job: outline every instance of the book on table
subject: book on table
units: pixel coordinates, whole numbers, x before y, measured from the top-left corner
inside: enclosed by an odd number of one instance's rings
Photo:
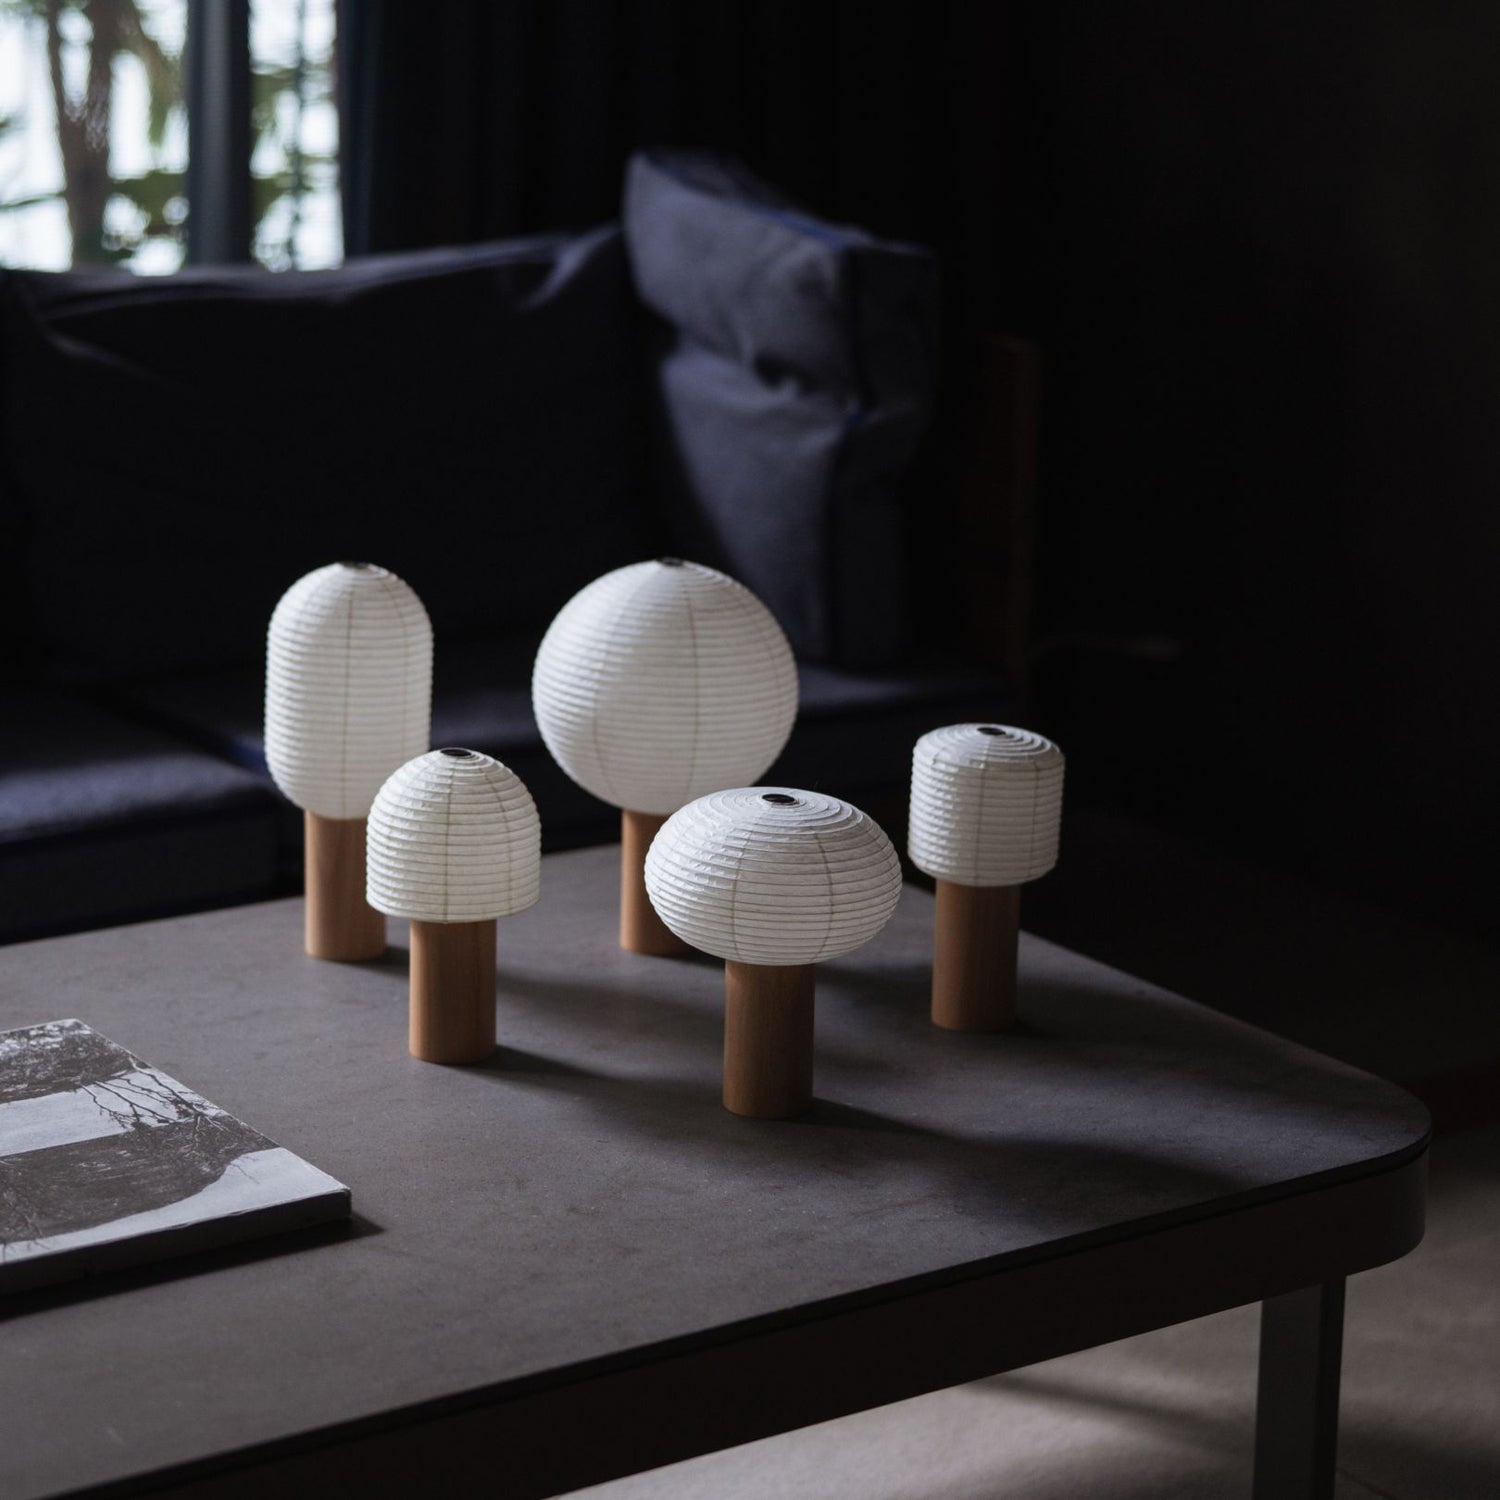
[[[68,1018],[0,1033],[0,1291],[9,1291],[267,1235],[349,1215],[349,1188],[78,1020]]]

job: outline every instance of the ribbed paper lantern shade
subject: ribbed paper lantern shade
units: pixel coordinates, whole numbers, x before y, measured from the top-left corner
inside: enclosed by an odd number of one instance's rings
[[[388,915],[431,923],[490,921],[525,910],[538,900],[540,873],[540,824],[536,806],[525,784],[503,763],[472,749],[444,748],[417,757],[392,774],[376,796],[369,819],[368,896],[371,905]]]
[[[287,591],[272,614],[268,642],[265,735],[266,760],[277,785],[297,806],[330,819],[364,819],[378,790],[396,768],[428,748],[433,638],[426,610],[410,586],[383,568],[357,563],[334,563],[304,576]]]
[[[396,771],[379,791],[369,816],[368,900],[378,911],[410,921],[411,953],[409,1046],[413,1055],[429,1062],[476,1062],[494,1052],[496,919],[523,911],[538,900],[540,875],[540,822],[533,799],[522,781],[503,764],[479,752],[453,746],[420,756]]]
[[[653,842],[645,861],[645,884],[656,910],[668,927],[688,944],[726,960],[725,1106],[735,1113],[766,1118],[788,1117],[806,1109],[812,1098],[814,965],[867,943],[886,924],[900,896],[901,875],[898,857],[885,833],[864,812],[831,796],[791,788],[755,787],[716,792],[692,802],[669,818]]]
[[[560,611],[540,645],[533,680],[533,703],[542,738],[564,772],[595,796],[622,809],[622,946],[641,952],[676,952],[682,947],[656,919],[646,898],[640,872],[646,847],[667,816],[694,799],[721,788],[752,782],[769,768],[785,744],[795,720],[798,688],[795,664],[784,634],[765,606],[744,587],[715,570],[678,559],[658,559],[615,570],[587,586]]]
[[[645,880],[652,904],[670,928],[695,948],[735,962],[771,966],[808,965],[849,952],[873,938],[891,915],[901,890],[900,861],[889,839],[874,821],[854,806],[822,793],[775,787],[751,787],[716,792],[694,801],[669,818],[646,855]]]
[[[385,569],[362,563],[334,563],[304,576],[287,591],[273,612],[268,637],[264,752],[275,783],[306,815],[307,951],[317,957],[348,959],[373,957],[384,950],[384,921],[364,902],[364,822],[374,796],[388,775],[429,745],[433,633],[424,607],[410,587]]]
[[[935,730],[918,739],[913,756],[908,853],[914,864],[938,882],[932,1001],[933,1021],[951,1030],[984,1031],[1007,1030],[1015,1016],[1020,885],[1049,871],[1057,861],[1065,763],[1062,752],[1050,741],[1027,730],[999,724],[959,724]]]

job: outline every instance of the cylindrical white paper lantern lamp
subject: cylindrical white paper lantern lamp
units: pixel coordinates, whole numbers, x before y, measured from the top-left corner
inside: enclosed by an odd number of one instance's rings
[[[301,578],[283,596],[272,615],[268,636],[264,752],[275,783],[305,813],[306,950],[315,957],[352,960],[378,956],[385,947],[384,921],[364,899],[365,820],[376,791],[397,767],[429,746],[433,633],[424,606],[408,585],[387,570],[365,563],[331,563]]]
[[[936,879],[937,901],[931,1016],[937,1025],[964,1032],[1008,1030],[1015,1018],[1020,885],[1046,873],[1057,862],[1065,761],[1056,744],[1030,731],[1000,724],[958,724],[935,730],[918,739],[913,755],[908,853],[915,866]]]
[[[563,607],[545,635],[536,659],[532,699],[542,738],[565,773],[591,793],[622,810],[621,944],[634,952],[679,952],[683,946],[657,919],[645,895],[640,872],[646,849],[668,815],[705,793],[756,780],[776,761],[790,733],[796,715],[798,688],[794,659],[784,634],[766,607],[743,586],[713,569],[669,557],[620,568],[592,582]]]
[[[410,921],[411,947],[409,1048],[413,1056],[432,1062],[459,1063],[479,1061],[494,1051],[496,920],[531,907],[539,897],[540,823],[533,799],[522,781],[502,763],[479,752],[453,746],[422,755],[397,770],[379,790],[369,816],[367,897],[372,908]]]
[[[666,821],[646,856],[645,881],[650,898],[665,924],[688,944],[726,960],[726,1017],[723,1100],[731,1112],[763,1118],[786,1118],[807,1108],[812,1099],[814,964],[860,947],[885,926],[901,894],[901,871],[896,851],[882,830],[860,809],[821,793],[778,787],[749,787],[717,792],[691,802]]]

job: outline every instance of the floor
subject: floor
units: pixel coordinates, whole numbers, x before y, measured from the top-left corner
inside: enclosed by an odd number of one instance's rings
[[[1441,1129],[1433,1148],[1428,1235],[1414,1255],[1351,1279],[1347,1294],[1338,1500],[1500,1500],[1500,956],[1466,939],[1208,854],[1190,842],[1114,818],[1084,814],[1066,830],[1064,865],[1027,896],[1027,927],[1405,1084],[1427,1100]],[[585,1491],[588,1500],[817,1500],[1220,1500],[1249,1494],[1258,1310],[1242,1309]]]

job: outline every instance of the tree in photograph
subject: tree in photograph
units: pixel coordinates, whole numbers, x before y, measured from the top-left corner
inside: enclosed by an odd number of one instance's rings
[[[183,170],[164,164],[169,126],[185,107],[182,58],[161,43],[160,15],[173,9],[169,0],[0,0],[0,18],[35,28],[33,43],[44,56],[62,172],[59,189],[17,194],[0,185],[0,214],[59,200],[65,205],[74,265],[130,262],[151,238],[179,239],[187,209]],[[286,0],[261,12],[268,20],[251,75],[251,186],[255,257],[277,270],[297,265],[306,199],[329,191],[337,180],[337,151],[307,143],[306,124],[315,112],[329,113],[334,105],[331,61],[321,43],[309,50],[309,18],[330,21],[328,0]],[[144,72],[146,120],[117,120],[119,63],[128,58]],[[144,143],[152,165],[135,176],[118,171],[122,131],[136,156]],[[0,115],[0,140],[27,129],[24,118]]]
[[[251,122],[254,145],[252,160],[252,210],[255,258],[274,269],[287,269],[298,265],[298,241],[307,198],[337,177],[337,152],[310,148],[305,138],[305,121],[315,109],[333,106],[333,79],[330,57],[308,51],[309,0],[284,0],[284,30],[253,60]]]
[[[182,98],[180,60],[167,52],[150,32],[137,0],[3,0],[0,8],[12,15],[28,17],[44,28],[45,48],[63,177],[60,194],[66,206],[74,264],[114,263],[131,256],[147,236],[177,233],[170,205],[182,192],[182,173],[156,166],[133,178],[110,175],[110,129],[114,102],[116,61],[122,56],[134,57],[144,70],[148,91],[147,137],[154,153],[161,151],[171,110]],[[129,232],[111,231],[106,224],[106,208],[117,193],[137,209]],[[69,87],[65,51],[74,45],[85,49],[82,90]]]

